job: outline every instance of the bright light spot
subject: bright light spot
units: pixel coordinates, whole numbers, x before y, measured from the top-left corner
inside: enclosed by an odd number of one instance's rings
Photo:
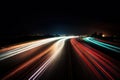
[[[106,37],[105,33],[104,35],[103,33],[102,37]]]

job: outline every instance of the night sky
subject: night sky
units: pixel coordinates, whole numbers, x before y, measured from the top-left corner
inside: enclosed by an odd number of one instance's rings
[[[87,34],[95,32],[102,32],[108,34],[112,34],[119,33],[120,31],[120,16],[118,8],[112,7],[112,6],[107,8],[106,6],[105,8],[103,7],[95,8],[95,6],[91,7],[87,6],[88,7],[81,6],[83,7],[71,7],[49,8],[7,8],[2,10],[1,20],[2,20],[1,24],[0,25],[0,33],[1,37],[3,35],[25,35],[37,33],[46,34],[46,33],[49,34]]]

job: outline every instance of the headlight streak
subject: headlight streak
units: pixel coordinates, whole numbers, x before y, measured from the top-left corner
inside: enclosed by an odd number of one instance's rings
[[[36,56],[24,63],[19,66],[11,71],[9,74],[2,78],[4,79],[1,80],[5,80],[8,79],[16,74],[21,71],[25,69],[32,64],[45,55],[49,53],[47,52],[49,52],[53,49],[54,45],[53,43],[53,45],[44,51],[40,53]]]
[[[0,54],[0,61],[13,56],[18,54],[29,50],[33,48],[37,48],[36,47],[52,42],[63,38],[65,37],[54,37],[56,38],[51,38],[45,39],[38,41],[34,42],[31,44],[18,48],[5,52]]]
[[[85,40],[85,41],[93,43],[102,47],[106,48],[115,52],[120,53],[120,48],[116,46],[115,46],[105,43],[98,41],[91,37],[87,37],[82,39]]]
[[[109,58],[110,57],[106,58],[107,55],[103,55],[103,53],[99,52],[96,50],[87,46],[87,47],[80,43],[74,39],[71,39],[71,43],[76,52],[77,52],[82,59],[85,63],[97,77],[99,79],[103,80],[103,78],[101,74],[96,70],[96,68],[100,70],[104,76],[106,76],[107,79],[114,80],[114,77],[113,76],[119,77],[120,76],[119,72],[119,68],[117,67],[107,59],[111,59]]]
[[[54,63],[54,62],[60,54],[64,46],[65,42],[65,40],[72,38],[76,38],[76,36],[69,36],[67,37],[63,37],[59,39],[61,40],[56,39],[59,41],[56,42],[51,46],[42,52],[35,56],[29,60],[18,66],[11,71],[5,76],[1,79],[4,80],[9,79],[13,77],[14,77],[14,75],[18,74],[22,71],[27,69],[28,67],[34,63],[35,63],[43,56],[47,54],[48,54],[52,55],[40,65],[42,66],[38,68],[40,69],[37,69],[36,73],[35,71],[34,73],[29,79],[29,80],[33,80],[41,76],[48,67],[50,64]]]
[[[10,51],[10,50],[16,49],[27,45],[29,45],[33,43],[36,42],[36,40],[35,41],[25,42],[25,43],[17,44],[12,46],[9,46],[9,47],[5,47],[6,48],[0,49],[0,53],[3,53],[7,51]],[[38,40],[37,41],[38,41]]]
[[[71,37],[66,37],[63,39],[62,39],[55,43],[54,47],[52,51],[53,52],[49,52],[53,55],[39,68],[28,80],[36,80],[38,76],[39,78],[43,73],[49,66],[52,62],[53,64],[53,61],[57,59],[58,55],[60,55],[64,46],[65,42],[65,40],[70,39],[68,38],[73,38],[73,36],[69,36]]]

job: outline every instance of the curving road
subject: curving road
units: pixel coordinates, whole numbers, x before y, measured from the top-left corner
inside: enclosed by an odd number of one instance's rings
[[[9,47],[2,50],[0,50],[0,79],[3,80],[116,80],[120,79],[120,68],[119,70],[120,65],[120,61],[119,56],[120,58],[120,49],[119,45],[116,45],[109,42],[97,39],[90,37],[82,38],[82,40],[78,38],[80,37],[75,36],[69,36],[65,37],[59,37],[44,39],[30,42],[14,46]]]

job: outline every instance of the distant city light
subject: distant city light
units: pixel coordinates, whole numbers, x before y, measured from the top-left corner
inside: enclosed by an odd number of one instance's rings
[[[105,33],[104,35],[103,33],[102,37],[106,37]]]

